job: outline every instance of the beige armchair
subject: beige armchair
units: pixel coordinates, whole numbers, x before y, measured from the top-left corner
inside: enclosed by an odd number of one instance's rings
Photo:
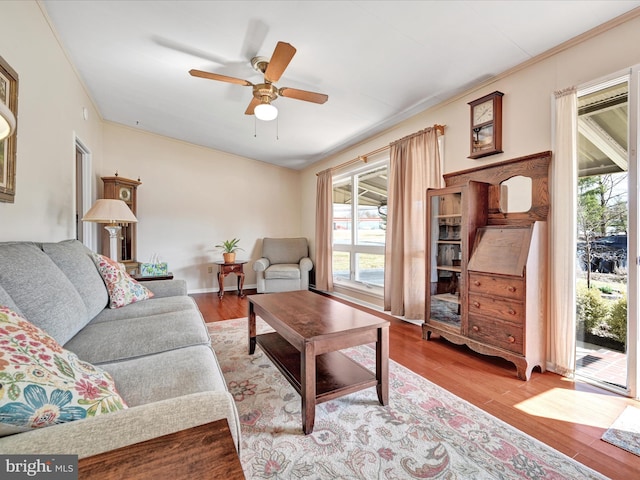
[[[314,265],[308,256],[308,243],[306,238],[263,238],[262,257],[254,263],[253,267],[257,277],[257,293],[264,293],[299,290],[307,290],[309,285],[309,273]]]

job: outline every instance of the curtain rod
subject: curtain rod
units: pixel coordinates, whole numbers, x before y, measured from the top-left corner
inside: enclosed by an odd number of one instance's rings
[[[336,166],[330,168],[329,170],[333,171],[341,169],[345,167],[361,161],[367,163],[369,157],[382,152],[391,148],[389,144],[384,146],[363,155],[359,155],[358,157],[345,162]],[[432,128],[436,129],[440,135],[444,135],[445,125],[434,124]],[[320,172],[316,172],[316,176],[319,175]]]

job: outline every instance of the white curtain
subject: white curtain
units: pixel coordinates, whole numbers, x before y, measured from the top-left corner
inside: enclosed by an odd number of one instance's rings
[[[565,376],[572,376],[575,370],[575,357],[576,335],[575,317],[576,221],[577,183],[577,95],[575,86],[555,93],[554,158],[552,162],[550,183],[551,209],[549,264],[550,268],[549,317],[547,340],[547,355],[551,370]]]
[[[315,240],[316,248],[315,268],[316,274],[316,286],[319,290],[328,291],[333,291],[332,264],[332,233],[333,211],[333,197],[332,175],[331,168],[318,173],[317,183],[316,206],[316,236]]]
[[[409,319],[424,319],[425,309],[425,242],[426,188],[431,187],[442,187],[442,177],[437,128],[428,128],[391,144],[388,189],[388,210],[385,255],[384,310]]]

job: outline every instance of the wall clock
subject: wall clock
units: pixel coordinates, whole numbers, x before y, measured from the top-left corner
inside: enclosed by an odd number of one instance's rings
[[[503,153],[502,146],[502,98],[504,94],[499,90],[468,103],[470,106],[470,154],[468,158],[476,159],[492,155],[499,153]]]

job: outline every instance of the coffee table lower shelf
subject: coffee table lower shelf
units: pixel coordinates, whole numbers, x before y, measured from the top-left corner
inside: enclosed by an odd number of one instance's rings
[[[376,375],[369,370],[338,351],[333,351],[316,356],[316,393],[315,404],[320,403],[377,385]],[[277,333],[273,332],[256,336],[256,340],[264,352],[272,361],[298,393],[302,396],[301,379],[301,363],[300,352]]]

